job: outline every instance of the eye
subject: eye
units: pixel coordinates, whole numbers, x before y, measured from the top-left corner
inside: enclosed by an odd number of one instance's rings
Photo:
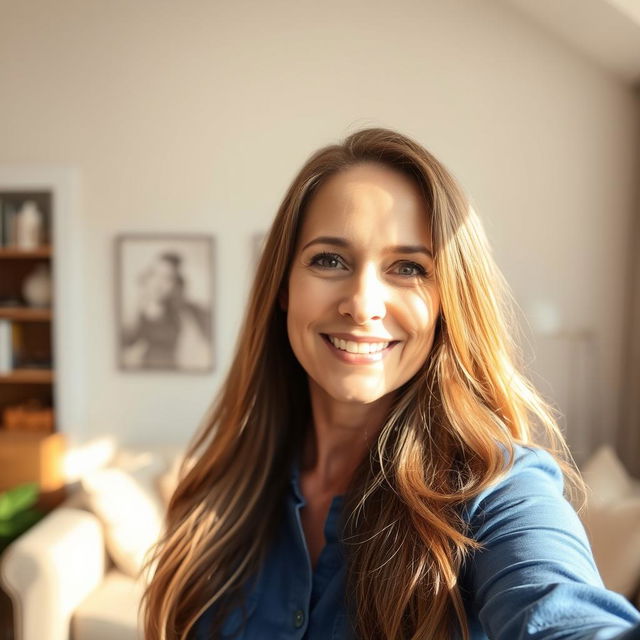
[[[336,264],[344,264],[341,257],[336,253],[331,253],[325,251],[317,254],[309,261],[308,266],[316,266],[322,269],[334,270]],[[422,278],[428,275],[427,270],[420,264],[408,260],[404,260],[398,263],[400,269],[404,271],[398,275],[410,278]]]
[[[397,271],[400,275],[410,277],[422,277],[427,275],[426,269],[421,265],[417,263],[409,261],[404,261],[399,263],[398,264]]]
[[[314,256],[309,262],[309,266],[317,266],[324,269],[331,269],[340,268],[340,266],[345,267],[342,259],[338,254],[326,252],[322,252]]]

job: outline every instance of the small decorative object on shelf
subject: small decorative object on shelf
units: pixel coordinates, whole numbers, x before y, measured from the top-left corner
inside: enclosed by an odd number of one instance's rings
[[[0,374],[11,372],[20,365],[24,348],[24,330],[22,325],[11,321],[4,318],[0,318]]]
[[[49,307],[52,301],[52,283],[50,270],[47,264],[41,262],[33,269],[23,282],[22,291],[23,296],[30,307]]]
[[[53,235],[52,222],[52,202],[51,193],[46,191],[2,191],[0,193],[0,247],[20,252],[39,251],[51,244]]]
[[[53,413],[52,408],[42,406],[41,400],[32,399],[22,405],[6,406],[3,412],[3,422],[5,430],[19,431],[23,431],[52,433],[54,424]]]
[[[34,249],[42,244],[43,226],[43,217],[36,203],[32,200],[28,200],[23,203],[17,214],[15,221],[16,243],[19,249]]]
[[[10,372],[13,367],[13,355],[12,332],[12,325],[10,321],[6,319],[0,319],[0,374]]]

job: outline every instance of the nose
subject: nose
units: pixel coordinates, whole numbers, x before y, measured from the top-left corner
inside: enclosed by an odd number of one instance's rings
[[[370,321],[384,318],[386,314],[386,288],[377,275],[375,266],[371,265],[370,267],[364,268],[360,274],[356,274],[348,280],[350,289],[340,301],[338,309],[341,315],[351,317],[356,324],[362,325]]]

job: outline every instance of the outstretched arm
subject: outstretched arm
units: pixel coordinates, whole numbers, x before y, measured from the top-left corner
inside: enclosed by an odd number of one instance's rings
[[[482,493],[468,505],[467,514],[473,537],[485,546],[469,559],[461,580],[462,590],[469,595],[470,605],[487,635],[494,640],[640,640],[640,613],[621,595],[605,589],[598,573],[584,529],[575,511],[563,496],[563,477],[559,467],[550,454],[540,449],[518,447],[516,460],[512,469],[502,481]]]

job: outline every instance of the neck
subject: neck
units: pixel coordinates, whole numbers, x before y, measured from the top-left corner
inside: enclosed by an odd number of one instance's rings
[[[313,479],[313,483],[319,492],[333,495],[344,493],[350,482],[354,472],[377,438],[393,400],[393,394],[389,394],[370,404],[339,402],[328,396],[311,378],[309,383],[312,417],[312,423],[304,444],[301,462],[301,473]]]

